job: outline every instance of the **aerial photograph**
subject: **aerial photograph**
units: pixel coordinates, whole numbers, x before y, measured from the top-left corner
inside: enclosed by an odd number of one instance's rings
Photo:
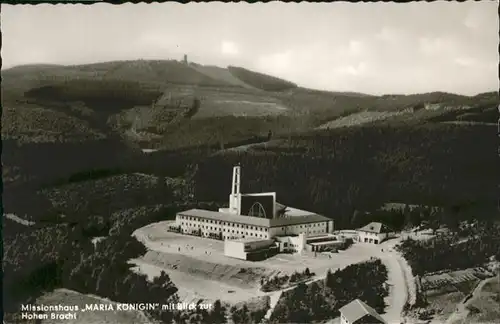
[[[266,3],[167,3],[1,5],[1,85],[3,289],[3,324],[500,324],[500,110],[498,1],[382,3],[287,3],[275,1]]]

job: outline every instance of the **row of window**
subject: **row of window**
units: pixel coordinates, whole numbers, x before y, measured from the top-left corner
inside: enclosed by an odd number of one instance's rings
[[[235,223],[212,220],[189,216],[185,216],[179,215],[180,220],[181,219],[200,222],[203,223],[207,223],[226,226],[231,226],[231,227],[248,229],[253,230],[258,230],[263,232],[267,232],[268,228],[246,225]],[[186,225],[193,226],[198,226],[199,228],[199,225],[191,225],[187,222]]]
[[[213,226],[204,225],[187,222],[181,222],[181,225],[184,225],[192,227],[196,227],[204,229],[216,230],[220,230],[220,228],[218,229],[217,227]],[[317,229],[319,230],[310,230],[310,233],[314,234],[317,233],[321,233],[324,231]],[[235,229],[231,230],[226,228],[223,228],[222,231],[225,232],[230,232],[235,233]],[[236,230],[236,233],[240,234],[240,231]],[[252,236],[254,236],[253,232],[249,234]],[[256,233],[255,236],[255,237],[259,237]],[[241,231],[241,234],[243,234],[243,231]],[[267,230],[267,228],[265,232],[269,231]],[[247,234],[248,236],[248,232],[246,232]],[[259,236],[262,237],[262,236],[263,235]]]
[[[313,224],[299,225],[292,226],[288,226],[286,227],[293,228],[299,228],[316,227],[325,226],[325,223],[311,223]],[[285,227],[282,227],[282,230],[285,230]]]
[[[226,239],[233,239],[241,237],[244,238],[247,236],[256,237],[265,238],[266,236],[262,234],[258,234],[250,233],[250,236],[246,231],[244,236],[244,232],[236,231],[236,233],[233,229],[232,233],[235,234],[241,234],[242,236],[237,236],[223,235],[223,238]],[[206,232],[201,235],[208,236],[209,236],[210,233]],[[184,233],[188,233],[190,231],[186,229],[183,230]],[[214,234],[218,234],[216,233],[211,233]],[[207,228],[208,230],[208,227]],[[229,233],[229,230],[228,231]]]
[[[248,232],[238,231],[237,229],[236,232],[233,228],[233,230],[225,229],[224,227],[221,231],[230,233],[228,232],[239,234],[243,234],[258,237],[263,237],[262,233],[261,235],[252,233],[248,234]],[[186,225],[196,227],[206,228],[208,231],[208,229],[213,230],[217,230],[217,228],[212,226],[207,226],[196,224],[191,225],[188,223],[181,222],[181,225]],[[186,229],[185,231],[187,231]]]

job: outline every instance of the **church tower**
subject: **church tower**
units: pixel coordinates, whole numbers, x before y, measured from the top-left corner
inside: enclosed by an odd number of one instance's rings
[[[233,169],[232,183],[232,187],[230,196],[229,201],[229,208],[231,213],[233,214],[240,215],[241,213],[241,198],[240,185],[241,167],[239,166],[234,166]]]

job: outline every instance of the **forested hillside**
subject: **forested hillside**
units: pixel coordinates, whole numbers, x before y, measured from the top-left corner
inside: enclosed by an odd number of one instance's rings
[[[71,80],[53,85],[36,88],[30,90],[25,93],[25,98],[31,98],[59,102],[65,102],[78,101],[83,102],[88,106],[98,111],[114,112],[140,105],[149,105],[163,93],[156,87],[142,83],[117,80]]]
[[[344,226],[348,226],[354,209],[372,209],[388,201],[395,201],[432,206],[442,206],[480,204],[491,211],[496,205],[496,181],[498,174],[496,155],[488,153],[495,149],[495,137],[491,135],[491,127],[438,125],[359,127],[317,132],[293,136],[290,141],[286,140],[245,152],[230,152],[210,157],[201,162],[196,177],[196,196],[204,200],[226,200],[227,188],[224,184],[230,183],[231,166],[237,163],[242,164],[242,190],[248,192],[277,191],[280,202],[302,208],[312,208],[317,212],[334,218]]]

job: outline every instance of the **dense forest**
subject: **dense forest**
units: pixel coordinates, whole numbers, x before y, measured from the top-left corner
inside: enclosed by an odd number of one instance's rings
[[[472,206],[483,209],[487,217],[494,217],[497,195],[495,180],[498,176],[497,159],[490,151],[495,149],[495,137],[491,135],[491,127],[443,125],[399,126],[361,127],[326,131],[294,136],[289,140],[276,142],[265,147],[243,152],[230,152],[209,157],[199,163],[196,175],[196,197],[201,200],[222,201],[226,199],[232,166],[238,163],[242,166],[242,192],[277,191],[279,201],[300,208],[311,208],[315,211],[337,220],[337,225],[348,227],[355,210],[373,210],[387,202],[394,202],[463,209]]]
[[[359,127],[300,134],[271,141],[264,147],[257,146],[245,151],[227,151],[211,155],[219,149],[218,144],[195,148],[156,152],[152,154],[131,153],[124,144],[117,145],[110,140],[98,141],[80,146],[67,144],[65,150],[59,150],[48,144],[29,147],[11,148],[12,153],[4,159],[4,164],[19,165],[19,172],[40,175],[39,182],[52,185],[73,182],[75,178],[91,179],[97,175],[88,172],[99,169],[105,175],[138,172],[161,177],[185,177],[189,174],[194,175],[195,198],[200,201],[226,202],[232,167],[239,162],[242,167],[242,190],[247,192],[276,191],[280,202],[299,208],[309,209],[335,219],[337,226],[348,227],[353,225],[352,219],[355,212],[373,211],[387,202],[400,202],[445,208],[463,218],[494,216],[497,205],[496,180],[498,176],[496,155],[488,153],[495,149],[495,137],[491,135],[493,127],[438,124],[417,126],[383,126]],[[4,196],[4,202],[13,212],[26,209],[20,198],[28,195],[9,189]],[[154,194],[154,186],[147,192],[155,196],[167,199],[169,193]],[[82,188],[75,191],[85,195],[90,194]],[[393,223],[393,227],[400,228],[402,224]],[[44,162],[44,156],[52,160]]]
[[[30,143],[20,144],[13,140],[4,140],[2,144],[4,152],[2,159],[4,166],[12,170],[12,177],[21,177],[11,185],[18,186],[28,183],[39,186],[54,182],[61,178],[65,178],[77,173],[93,169],[112,169],[123,168],[142,156],[141,152],[118,138],[113,137],[108,139],[88,140],[82,143],[75,142],[69,143]],[[8,189],[4,193],[9,194]]]
[[[140,105],[149,105],[163,93],[157,88],[152,87],[148,90],[143,83],[117,80],[69,80],[58,84],[31,89],[25,93],[25,98],[33,98],[61,102],[81,101],[90,107],[96,107],[101,111],[119,112],[123,109],[131,108]]]
[[[223,117],[215,117],[200,119],[192,119],[175,127],[171,127],[164,132],[161,139],[157,141],[152,141],[154,147],[170,150],[175,150],[189,148],[197,148],[204,149],[208,148],[221,149],[233,147],[241,145],[264,142],[268,140],[269,134],[274,135],[281,135],[285,134],[291,130],[301,130],[299,122],[287,116],[247,117],[225,116]],[[306,128],[302,126],[302,131]]]

